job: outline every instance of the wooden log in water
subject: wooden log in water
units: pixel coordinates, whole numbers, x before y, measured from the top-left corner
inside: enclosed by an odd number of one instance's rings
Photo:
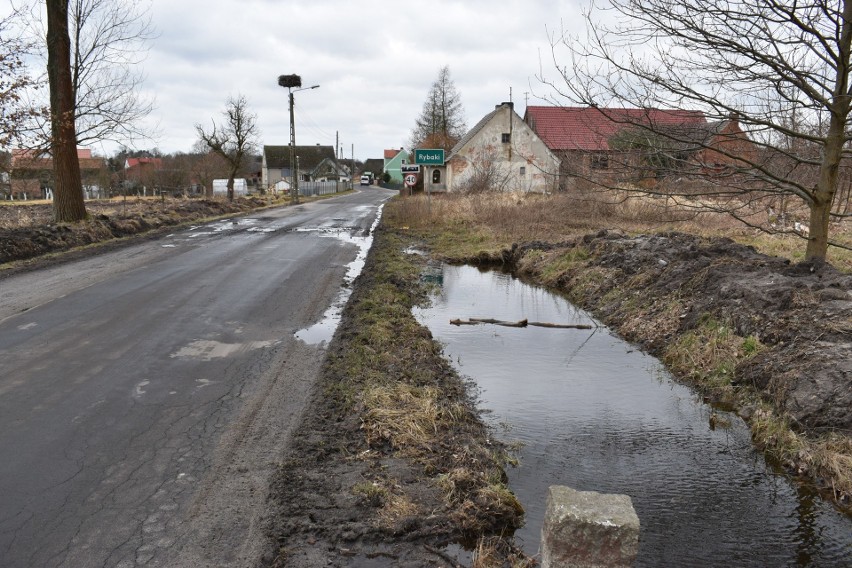
[[[529,322],[528,325],[532,326],[548,328],[565,329],[593,329],[593,325],[583,324],[558,324],[542,322]]]
[[[579,329],[584,330],[589,329],[593,329],[594,326],[586,324],[560,324],[541,322],[530,322],[526,319],[515,322],[494,319],[492,318],[470,318],[468,321],[457,318],[450,320],[450,324],[458,326],[465,325],[492,324],[507,327],[514,327],[518,328],[530,326],[559,329]]]
[[[492,324],[497,325],[508,327],[525,327],[528,325],[528,321],[529,320],[525,319],[515,322],[506,321],[493,319],[489,318],[485,319],[477,318],[470,318],[471,322]]]
[[[474,321],[467,321],[459,319],[452,319],[451,321],[450,319],[450,324],[458,326],[465,325],[478,325],[482,322]]]

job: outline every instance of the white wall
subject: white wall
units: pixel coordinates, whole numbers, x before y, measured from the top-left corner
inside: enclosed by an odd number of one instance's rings
[[[447,184],[450,191],[459,191],[472,177],[486,170],[492,170],[495,186],[491,189],[499,191],[534,192],[552,192],[557,187],[559,160],[513,110],[505,103],[466,145],[450,158],[447,170]],[[503,133],[511,133],[510,143],[502,143]]]

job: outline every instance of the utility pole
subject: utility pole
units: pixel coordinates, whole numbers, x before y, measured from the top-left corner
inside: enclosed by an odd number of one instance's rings
[[[335,165],[335,193],[339,193],[339,180],[340,176],[339,165],[339,156],[338,152],[339,138],[339,131],[336,131],[335,152],[335,161],[337,162]]]
[[[299,199],[298,178],[298,170],[295,152],[295,133],[294,110],[294,96],[291,90],[289,94],[290,132],[290,156],[291,178],[291,202],[294,204],[298,204]]]
[[[278,77],[278,86],[287,87],[289,96],[290,128],[290,156],[291,178],[291,199],[293,204],[297,204],[299,199],[298,180],[298,169],[297,158],[295,154],[295,132],[294,109],[294,93],[301,90],[316,89],[320,85],[316,85],[309,87],[301,88],[301,76],[295,75],[282,75]]]
[[[352,167],[351,184],[351,189],[354,189],[354,180],[355,170],[354,149],[354,142],[351,146],[351,163]]]

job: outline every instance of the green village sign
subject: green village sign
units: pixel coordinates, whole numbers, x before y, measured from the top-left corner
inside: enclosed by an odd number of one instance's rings
[[[426,165],[435,165],[440,166],[444,165],[444,149],[415,149],[415,153],[414,160],[415,164]]]

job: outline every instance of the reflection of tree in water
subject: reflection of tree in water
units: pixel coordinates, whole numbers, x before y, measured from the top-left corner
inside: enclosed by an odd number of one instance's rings
[[[821,548],[821,541],[816,521],[815,499],[819,498],[815,491],[809,488],[797,485],[796,489],[798,502],[796,513],[798,523],[794,532],[797,536],[796,561],[796,566],[814,566],[812,555]]]

